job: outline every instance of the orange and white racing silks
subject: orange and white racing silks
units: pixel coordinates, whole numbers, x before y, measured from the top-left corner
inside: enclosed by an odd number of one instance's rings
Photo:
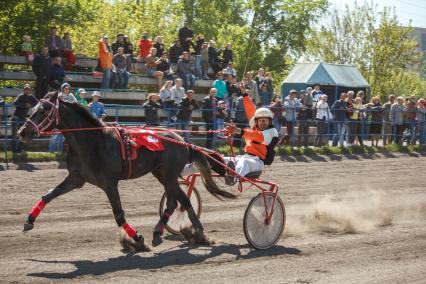
[[[249,96],[245,96],[243,99],[243,103],[247,118],[249,120],[249,124],[250,128],[244,129],[243,137],[246,141],[245,152],[257,156],[264,160],[267,152],[267,145],[269,145],[274,137],[278,137],[278,131],[274,128],[270,128],[262,131],[258,130],[255,124],[255,120],[254,116],[256,109],[256,107]]]

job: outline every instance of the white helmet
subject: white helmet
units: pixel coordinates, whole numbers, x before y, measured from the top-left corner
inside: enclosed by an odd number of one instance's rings
[[[272,119],[273,118],[273,114],[272,113],[268,108],[263,107],[256,109],[254,116],[255,119],[260,118],[268,118]]]

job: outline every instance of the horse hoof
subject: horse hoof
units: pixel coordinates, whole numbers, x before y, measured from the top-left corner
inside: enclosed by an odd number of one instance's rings
[[[140,235],[136,238],[137,240],[134,239],[129,237],[125,232],[121,232],[120,235],[120,244],[122,245],[123,249],[122,251],[126,253],[132,252],[136,252],[151,251],[151,250],[145,243],[144,238]]]
[[[33,229],[34,225],[35,224],[29,223],[25,223],[24,226],[23,232],[27,232]]]
[[[185,228],[181,230],[182,235],[184,236],[189,243],[189,245],[200,245],[209,246],[214,244],[215,242],[211,240],[208,239],[203,232],[203,230],[195,230],[192,228]]]
[[[152,242],[152,246],[154,247],[158,246],[163,243],[163,240],[160,234],[158,233],[154,233],[153,236]]]

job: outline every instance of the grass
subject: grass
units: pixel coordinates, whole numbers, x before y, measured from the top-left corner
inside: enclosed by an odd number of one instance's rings
[[[300,148],[302,147],[293,148],[289,146],[275,148],[277,155],[298,156],[305,155],[309,156],[318,155],[332,155],[355,154],[361,155],[379,153],[403,153],[426,152],[426,146],[417,145],[403,146],[392,144],[381,147],[362,146],[342,147],[336,147],[326,146],[320,147]],[[17,153],[7,152],[8,161],[16,163],[34,162],[53,161],[64,161],[67,153],[56,152],[52,153],[48,152],[27,152]],[[217,148],[217,151],[225,155],[229,155],[229,149],[228,145],[222,145]],[[0,162],[2,163],[6,162],[5,152],[0,152]],[[235,155],[243,154],[243,151],[237,148],[234,148]]]

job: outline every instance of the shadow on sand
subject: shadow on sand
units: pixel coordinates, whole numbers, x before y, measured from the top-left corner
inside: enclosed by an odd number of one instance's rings
[[[189,265],[203,262],[218,256],[225,254],[235,255],[235,258],[230,258],[231,261],[242,259],[249,259],[261,257],[280,255],[296,255],[301,254],[301,251],[295,248],[289,248],[281,246],[276,246],[268,250],[251,250],[246,254],[241,254],[241,249],[248,249],[248,245],[219,244],[211,247],[196,247],[200,249],[206,248],[209,252],[204,254],[192,254],[191,250],[195,248],[184,245],[178,246],[179,249],[167,250],[147,256],[133,253],[100,261],[80,260],[76,261],[58,260],[49,260],[27,259],[30,261],[42,263],[53,264],[57,263],[62,264],[70,264],[74,265],[76,269],[71,272],[48,272],[30,273],[26,276],[37,277],[41,277],[51,279],[69,279],[89,275],[100,275],[125,270],[140,269],[144,270],[151,269],[158,269],[174,265]]]

